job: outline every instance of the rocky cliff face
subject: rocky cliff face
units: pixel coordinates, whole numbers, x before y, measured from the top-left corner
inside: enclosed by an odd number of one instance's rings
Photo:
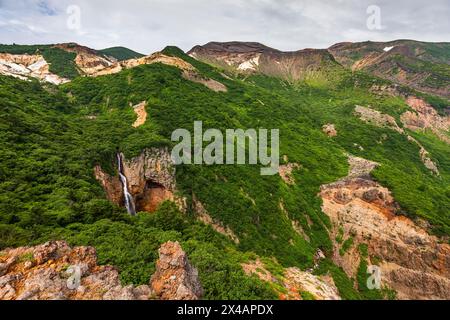
[[[157,264],[156,271],[151,279],[150,284],[137,287],[131,285],[123,287],[120,282],[118,270],[110,266],[98,266],[96,252],[93,247],[80,247],[72,248],[64,241],[50,242],[39,246],[11,249],[0,252],[0,300],[145,300],[152,299],[189,300],[202,298],[202,290],[196,269],[191,266],[184,252],[178,243],[169,242],[162,245],[160,251],[160,259]]]
[[[101,166],[97,165],[94,169],[94,175],[96,179],[100,182],[104,190],[109,201],[115,204],[120,205],[124,204],[124,197],[123,190],[119,176],[111,176],[102,170]]]
[[[58,85],[70,81],[53,74],[49,70],[49,65],[42,55],[31,55],[25,54],[21,55],[17,54],[0,53],[0,74],[3,75],[12,76],[26,81],[29,77],[34,78],[41,80],[39,81],[47,82]]]
[[[161,247],[159,251],[160,258],[159,259],[156,266],[156,271],[151,280],[151,287],[154,293],[159,299],[166,300],[197,300],[201,298],[203,294],[203,290],[198,278],[198,271],[190,263],[185,253],[177,242],[168,242]]]
[[[71,52],[76,54],[75,62],[77,66],[83,75],[93,76],[97,74],[99,71],[111,66],[117,62],[115,58],[105,56],[94,50],[90,48],[73,43],[67,43],[63,44],[59,44],[54,46],[58,48],[66,51]]]
[[[318,72],[323,68],[325,64],[334,64],[334,58],[325,50],[308,49],[292,52],[284,52],[270,48],[258,43],[236,42],[230,42],[224,43],[212,42],[202,46],[196,46],[188,52],[189,55],[201,61],[222,67],[234,72],[245,73],[250,73],[259,72],[267,75],[281,78],[288,81],[295,81],[305,79]]]
[[[123,167],[123,172],[128,181],[128,188],[135,201],[137,211],[148,212],[154,212],[161,203],[165,201],[174,201],[182,211],[186,211],[186,201],[182,198],[176,195],[177,191],[176,187],[175,168],[168,149],[166,148],[160,149],[154,148],[146,150],[138,157],[128,160],[122,155],[124,160]],[[124,197],[121,183],[118,177],[111,177],[102,170],[100,166],[97,166],[94,171],[96,177],[103,187],[109,200],[118,205],[122,206]]]
[[[414,131],[422,131],[429,130],[438,136],[441,140],[450,144],[450,139],[448,136],[448,132],[450,129],[450,116],[442,116],[430,105],[422,99],[412,96],[408,96],[406,101],[413,111],[408,111],[401,116],[401,120],[405,127]]]
[[[439,176],[440,174],[438,166],[432,159],[430,154],[419,141],[412,137],[402,128],[398,125],[394,117],[380,112],[369,107],[355,106],[355,115],[365,122],[380,127],[385,127],[396,131],[401,134],[404,134],[410,142],[415,144],[420,148],[419,153],[419,157],[426,168],[432,173]],[[445,133],[448,129],[446,126],[446,122],[445,118],[439,116],[436,111],[431,106],[427,105],[425,109],[421,109],[416,113],[409,111],[400,116],[404,126],[415,131],[429,129],[444,141],[450,140]],[[423,100],[413,97],[408,97],[408,101],[414,101],[418,100],[424,102]],[[422,127],[416,127],[420,125]]]
[[[282,300],[302,300],[305,298],[301,295],[307,294],[310,295],[317,300],[341,300],[337,289],[332,278],[328,276],[316,276],[309,272],[302,271],[297,268],[291,268],[283,269],[283,274],[276,276],[269,271],[261,260],[257,259],[256,261],[252,261],[242,264],[242,268],[247,275],[255,275],[263,281],[267,282],[270,284],[276,284],[284,288],[284,290],[280,292],[279,287],[274,287]]]
[[[0,299],[5,300],[139,300],[147,300],[151,295],[150,286],[143,286],[136,288],[132,286],[122,287],[119,280],[118,272],[115,268],[107,266],[98,266],[95,249],[87,247],[70,248],[66,242],[51,242],[40,246],[20,248],[3,251],[0,257]]]
[[[333,226],[331,233],[332,239],[342,239],[335,241],[333,259],[350,277],[355,278],[360,261],[359,245],[364,244],[368,245],[369,264],[376,264],[381,268],[382,284],[394,289],[400,299],[450,299],[450,245],[431,235],[416,223],[404,216],[398,215],[398,206],[388,189],[383,187],[370,178],[370,173],[378,164],[360,158],[350,157],[349,161],[351,168],[349,176],[335,183],[323,186],[320,195],[323,200],[323,210],[331,219]],[[348,249],[343,249],[342,241],[350,239],[352,244]]]
[[[168,200],[175,202],[183,212],[186,207],[185,201],[176,195],[176,187],[175,168],[168,148],[160,149],[154,148],[145,151],[139,156],[130,160],[124,161],[124,173],[127,177],[131,194],[135,197],[137,209],[142,211],[151,212],[155,211],[158,205],[162,202]]]

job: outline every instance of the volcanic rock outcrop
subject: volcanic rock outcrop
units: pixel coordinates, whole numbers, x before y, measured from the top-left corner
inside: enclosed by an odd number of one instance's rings
[[[0,257],[0,300],[147,300],[151,295],[151,290],[149,286],[134,287],[130,286],[123,287],[120,283],[118,271],[114,267],[106,266],[98,266],[95,248],[83,247],[70,248],[66,242],[51,242],[38,246],[13,249],[2,251]]]
[[[199,74],[194,66],[180,58],[166,55],[160,52],[153,53],[154,54],[140,58],[116,62],[97,70],[89,75],[95,77],[118,73],[123,70],[133,68],[142,65],[146,65],[158,63],[176,67],[183,70],[182,77],[190,81],[202,84],[212,90],[218,92],[226,92],[227,90],[226,86],[215,80],[204,77]]]
[[[157,264],[155,273],[151,278],[150,284],[137,287],[132,285],[122,286],[120,282],[118,269],[110,266],[98,266],[96,251],[93,247],[79,247],[71,248],[65,241],[56,241],[33,247],[25,247],[14,249],[10,249],[0,252],[0,300],[146,300],[150,299],[189,300],[201,298],[203,293],[198,277],[198,272],[189,262],[179,243],[167,242],[160,247],[160,259]]]
[[[146,110],[147,104],[146,100],[134,106],[132,106],[135,113],[136,113],[137,117],[137,118],[133,126],[135,128],[142,126],[146,122],[147,118],[148,115]]]
[[[381,127],[387,127],[392,129],[400,133],[405,132],[398,125],[393,117],[370,108],[361,106],[355,106],[355,112],[359,117],[363,121],[370,124]]]
[[[175,168],[168,148],[154,148],[145,150],[137,157],[127,161],[122,154],[123,164],[123,173],[127,177],[128,185],[128,189],[135,201],[137,212],[154,212],[163,201],[172,201],[176,203],[180,210],[186,211],[186,201],[177,195],[175,173]],[[100,166],[96,166],[95,170],[95,176],[103,187],[109,200],[118,205],[123,205],[124,196],[119,178],[110,176],[102,170]]]
[[[323,132],[329,136],[330,137],[335,137],[339,134],[338,133],[334,124],[327,124],[322,127]]]
[[[159,52],[157,52],[151,55],[136,59],[131,59],[123,61],[118,61],[109,65],[105,65],[89,75],[94,77],[118,73],[123,70],[133,68],[141,65],[145,65],[157,63],[161,63],[167,65],[174,66],[184,71],[189,70],[194,71],[195,69],[192,65],[179,58],[165,55]]]
[[[380,266],[382,277],[382,284],[396,291],[398,299],[450,299],[450,246],[436,237],[431,235],[424,229],[408,218],[398,214],[399,208],[389,190],[371,179],[370,173],[378,164],[363,159],[350,156],[349,161],[351,167],[349,175],[338,182],[322,186],[320,195],[323,201],[323,210],[331,219],[333,226],[331,233],[332,239],[340,238],[344,240],[352,239],[352,246],[343,253],[341,244],[335,240],[333,259],[351,278],[355,278],[359,264],[361,260],[358,248],[360,244],[366,244],[368,248],[369,262]]]
[[[224,43],[212,42],[202,46],[196,46],[187,53],[194,58],[209,64],[215,65],[233,72],[244,73],[251,73],[258,72],[267,75],[281,78],[287,81],[295,81],[307,79],[316,75],[327,64],[337,65],[332,56],[326,50],[308,49],[292,52],[283,52],[263,45],[259,43],[243,42],[228,42]]]
[[[408,111],[401,116],[401,120],[405,127],[413,131],[420,131],[429,130],[439,137],[443,141],[450,144],[450,139],[447,134],[450,129],[450,116],[442,116],[429,104],[422,99],[410,95],[406,100],[407,103],[414,111]]]
[[[49,70],[49,65],[42,55],[31,55],[25,54],[21,55],[17,54],[0,53],[0,74],[3,75],[12,76],[26,81],[29,77],[38,79],[43,82],[47,82],[58,85],[70,81],[67,79],[63,78],[51,73]]]
[[[65,43],[61,44],[55,45],[55,47],[63,50],[69,52],[76,54],[75,62],[77,66],[83,75],[93,76],[102,70],[106,68],[111,66],[117,62],[115,58],[105,56],[94,50],[90,48],[73,43]]]
[[[397,40],[389,42],[374,42],[370,41],[357,43],[346,42],[333,45],[327,50],[333,55],[336,60],[344,66],[354,71],[359,70],[363,70],[381,78],[389,80],[398,84],[405,85],[420,91],[441,96],[446,98],[450,98],[450,87],[448,75],[448,66],[450,62],[446,53],[450,48],[449,43],[428,43],[409,40]]]
[[[156,271],[151,279],[151,287],[156,297],[163,300],[197,300],[201,298],[203,294],[203,290],[198,278],[198,271],[190,264],[185,252],[182,249],[178,242],[168,242],[163,244],[159,250],[159,259],[156,266]]]
[[[332,278],[328,276],[316,276],[311,273],[302,271],[297,268],[285,268],[283,274],[276,277],[269,271],[261,260],[257,259],[257,260],[248,262],[241,265],[244,271],[248,275],[255,275],[263,281],[273,284],[274,283],[280,285],[284,288],[283,292],[274,287],[282,300],[303,300],[302,294],[307,293],[317,300],[341,300],[337,289]]]
[[[440,174],[438,166],[432,159],[430,154],[419,141],[409,135],[404,129],[399,127],[394,117],[380,112],[367,107],[356,106],[355,113],[361,120],[369,124],[380,127],[385,127],[397,131],[398,133],[406,135],[407,140],[415,144],[420,148],[419,153],[419,157],[426,168],[433,174],[439,176]],[[449,138],[441,131],[437,128],[445,128],[445,122],[442,117],[438,116],[436,111],[429,105],[428,114],[434,116],[424,116],[420,113],[416,114],[409,111],[402,115],[402,121],[404,125],[408,127],[408,120],[415,119],[420,119],[423,121],[413,121],[413,123],[420,123],[425,129],[427,125],[439,136],[441,136],[444,141]],[[416,101],[416,98],[410,97],[409,96],[408,101]],[[409,129],[419,130],[414,126],[409,126]]]

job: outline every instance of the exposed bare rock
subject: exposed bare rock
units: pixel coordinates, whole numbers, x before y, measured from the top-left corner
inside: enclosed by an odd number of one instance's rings
[[[292,293],[295,289],[300,292],[305,291],[310,293],[318,300],[341,300],[340,296],[332,278],[324,276],[318,277],[310,273],[301,271],[297,268],[288,268],[285,273],[286,279],[286,283],[287,287],[291,289]]]
[[[27,80],[29,77],[38,79],[41,81],[58,85],[70,81],[51,73],[49,70],[49,65],[42,55],[29,55],[27,54],[19,55],[4,53],[0,53],[0,74],[18,78],[22,80]]]
[[[367,123],[372,124],[379,127],[386,127],[394,130],[400,133],[404,133],[404,130],[400,128],[393,117],[391,116],[372,109],[368,107],[356,106],[355,112],[361,120]]]
[[[263,45],[259,43],[243,42],[228,42],[224,43],[212,42],[202,46],[196,46],[188,52],[190,56],[201,61],[215,65],[233,72],[248,74],[258,72],[267,75],[281,78],[287,81],[294,82],[300,80],[304,80],[315,76],[325,64],[332,64],[337,66],[332,56],[325,50],[308,49],[292,52],[283,52]]]
[[[301,168],[301,165],[296,163],[289,163],[285,165],[281,165],[279,168],[279,172],[280,176],[286,184],[291,185],[295,184],[295,179],[292,174],[294,170],[297,170]]]
[[[236,235],[228,226],[224,226],[221,222],[217,221],[211,217],[200,201],[194,197],[193,202],[194,209],[197,214],[197,218],[204,223],[211,226],[215,231],[224,235],[230,239],[237,244],[241,243],[239,239]]]
[[[152,289],[157,297],[163,300],[199,300],[203,295],[203,290],[198,277],[198,271],[190,263],[185,253],[178,242],[170,242],[163,244],[159,250],[159,259],[156,266],[156,271],[150,281]]]
[[[186,201],[178,196],[176,187],[175,170],[170,152],[167,148],[151,148],[143,151],[139,157],[124,161],[124,173],[128,180],[130,193],[134,196],[136,204],[137,211],[154,212],[161,203],[167,200],[175,202],[182,211],[186,211]]]
[[[244,271],[247,275],[255,275],[260,279],[266,282],[278,282],[277,278],[272,275],[270,271],[267,270],[264,264],[261,260],[257,259],[257,260],[246,263],[241,264],[242,267]]]
[[[66,242],[60,241],[58,242],[51,242],[35,247],[26,247],[4,250],[0,256],[0,265],[4,266],[3,272],[0,273],[0,300],[147,300],[152,294],[150,286],[143,286],[136,288],[132,286],[122,287],[120,283],[118,272],[115,268],[108,266],[98,266],[95,248],[82,247],[70,248]]]
[[[430,155],[428,151],[422,147],[421,146],[420,153],[419,151],[421,159],[427,169],[428,169],[433,173],[438,176],[440,175],[439,169],[438,168],[436,164],[430,157]]]
[[[134,129],[135,128],[142,126],[146,122],[147,118],[147,113],[146,109],[147,103],[148,102],[144,101],[132,107],[137,116],[137,118],[133,125]]]
[[[180,58],[166,55],[160,52],[153,53],[154,54],[140,58],[114,62],[109,64],[100,64],[102,63],[95,64],[97,67],[87,74],[94,77],[118,73],[126,69],[130,69],[142,65],[146,65],[158,63],[176,67],[183,71],[182,75],[185,79],[202,84],[214,91],[219,92],[226,92],[227,90],[226,86],[215,80],[204,77],[200,75],[194,66]]]
[[[433,236],[406,217],[397,215],[398,206],[388,189],[371,180],[368,174],[377,165],[364,159],[350,157],[351,171],[349,176],[335,183],[322,186],[320,195],[323,201],[323,210],[331,219],[333,226],[330,236],[335,240],[339,235],[343,239],[353,238],[353,246],[341,256],[340,245],[336,240],[334,244],[334,261],[343,268],[350,277],[355,277],[360,259],[358,251],[358,245],[364,243],[368,245],[368,251],[370,259],[379,261],[382,273],[382,284],[394,289],[400,299],[414,299],[418,297],[429,299],[450,299],[450,246]],[[427,280],[422,283],[423,278]]]
[[[111,66],[117,62],[116,59],[99,54],[97,51],[84,46],[79,45],[74,43],[65,43],[61,44],[55,45],[55,47],[66,51],[71,52],[76,54],[75,62],[81,73],[85,75],[92,76],[96,74],[100,71],[106,68]]]
[[[176,67],[184,71],[190,71],[194,72],[195,68],[190,64],[183,60],[177,57],[173,57],[165,55],[159,52],[157,52],[151,55],[136,59],[131,59],[123,61],[119,61],[112,64],[99,69],[94,73],[90,74],[91,76],[96,77],[105,75],[114,74],[121,72],[122,70],[134,68],[141,65],[147,65],[151,64],[160,63],[167,65]]]
[[[203,293],[196,269],[190,265],[186,255],[178,243],[169,242],[162,245],[159,251],[160,255],[155,273],[151,279],[151,285],[145,285],[137,287],[130,285],[125,287],[120,284],[119,273],[113,266],[97,266],[97,258],[95,249],[91,247],[80,247],[72,248],[64,241],[49,242],[39,246],[10,249],[1,252],[0,259],[0,300],[147,300],[155,297],[163,299],[177,300],[200,299]]]
[[[101,166],[97,165],[94,169],[94,174],[95,178],[99,181],[104,189],[107,196],[108,200],[117,205],[122,205],[124,200],[123,188],[119,176],[111,176],[102,170]]]
[[[184,71],[183,73],[183,77],[188,80],[198,83],[202,84],[212,90],[216,92],[227,92],[228,90],[226,86],[219,82],[215,80],[207,78],[202,76],[196,72],[188,71]]]
[[[123,172],[128,181],[128,188],[135,201],[137,211],[148,212],[154,212],[163,201],[172,201],[176,203],[180,210],[185,211],[187,206],[184,198],[177,196],[175,173],[175,167],[171,158],[168,148],[151,148],[143,151],[138,157],[128,160],[121,154],[123,160]],[[103,172],[100,166],[95,167],[95,177],[102,185],[107,195],[109,200],[118,205],[122,206],[124,199],[123,190],[119,177],[112,177]]]
[[[357,178],[364,178],[368,179],[370,178],[370,174],[373,170],[379,166],[379,164],[378,163],[361,158],[350,155],[348,155],[348,160],[350,167],[349,171],[349,175],[347,177],[348,179]]]
[[[334,124],[327,124],[322,127],[323,132],[329,136],[330,137],[335,137],[339,134],[338,133],[336,129]]]
[[[449,50],[445,43],[435,43],[432,47],[427,43],[409,40],[398,40],[389,42],[375,42],[369,41],[357,43],[346,42],[333,45],[328,50],[338,62],[352,70],[363,70],[381,78],[391,81],[395,83],[413,88],[419,91],[441,96],[446,98],[450,98],[450,85],[447,78],[442,72],[444,66],[449,64],[448,59],[441,55],[436,55],[434,51],[435,47],[441,47],[442,51]],[[438,81],[439,85],[431,85],[430,83]],[[422,66],[420,68],[412,67],[418,65]]]
[[[445,142],[450,143],[450,139],[446,134],[450,129],[450,116],[440,116],[434,108],[422,99],[413,96],[409,96],[406,101],[409,106],[414,110],[414,112],[410,111],[406,112],[401,116],[401,120],[405,127],[411,130],[416,131],[420,131],[428,129],[438,136],[441,140]]]
[[[80,74],[86,76],[95,77],[119,73],[124,70],[134,68],[141,65],[146,65],[158,63],[176,67],[183,71],[182,75],[185,79],[202,84],[208,88],[216,92],[227,92],[227,86],[215,80],[207,78],[199,74],[195,67],[181,58],[166,55],[160,52],[155,53],[144,57],[120,61],[112,57],[106,56],[90,48],[73,43],[56,44],[54,47],[69,52],[76,54],[75,63]],[[22,80],[26,80],[30,77],[36,78],[42,81],[52,83],[57,85],[71,81],[68,79],[62,78],[49,72],[49,65],[41,55],[16,55],[4,53],[0,53],[0,74],[17,77]]]
[[[449,294],[449,281],[448,277],[442,277],[424,272],[420,270],[417,271],[410,268],[405,268],[393,263],[384,262],[381,267],[388,283],[395,283],[398,288],[398,298],[406,300],[414,299],[415,300],[440,300],[444,299],[448,300]],[[403,293],[407,291],[407,295]]]
[[[375,125],[381,127],[387,127],[407,136],[408,140],[416,144],[420,147],[419,155],[426,168],[430,170],[434,174],[439,175],[439,170],[436,164],[432,160],[429,153],[417,140],[406,134],[404,130],[398,126],[394,118],[388,115],[383,114],[375,110],[366,107],[356,106],[355,112],[358,114],[361,120]],[[425,129],[425,123],[431,126],[431,123],[435,120],[442,128],[444,124],[443,120],[432,107],[428,107],[431,109],[427,109],[428,115],[433,114],[432,120],[428,119],[431,117],[424,116],[430,121],[425,121],[421,123]],[[420,118],[420,116],[411,112],[407,112],[402,115],[402,122],[406,125],[407,119],[411,120],[412,118],[416,117]],[[438,126],[434,126],[432,130],[439,133]],[[450,139],[441,133],[444,141],[446,139],[450,141]],[[410,129],[412,129],[416,127],[406,126]],[[412,102],[417,100],[411,100]]]
[[[438,168],[436,164],[431,158],[429,152],[414,138],[409,135],[407,136],[408,140],[418,145],[420,148],[419,154],[422,161],[427,169],[428,169],[434,174],[438,176],[440,175],[439,169]]]
[[[255,275],[260,279],[271,284],[275,284],[283,286],[287,292],[281,292],[277,286],[272,287],[278,292],[281,300],[302,300],[302,296],[301,294],[306,292],[312,295],[317,300],[341,300],[340,296],[332,278],[328,276],[316,276],[308,272],[304,272],[296,268],[290,268],[284,269],[283,275],[279,275],[276,277],[269,271],[261,260],[257,259],[257,260],[248,262],[242,264],[242,268],[247,275]]]
[[[167,65],[173,66],[178,68],[184,71],[187,70],[195,71],[196,69],[191,64],[180,58],[166,55],[160,52],[153,53],[154,54],[140,58],[127,60],[122,63],[122,66],[127,69],[135,67],[140,65],[147,64],[161,63]]]
[[[371,87],[370,91],[378,95],[386,95],[394,97],[399,96],[404,97],[404,93],[402,92],[400,87],[396,84],[388,85],[376,85],[376,84]]]

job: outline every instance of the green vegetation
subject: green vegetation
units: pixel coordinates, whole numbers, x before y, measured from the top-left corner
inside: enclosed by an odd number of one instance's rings
[[[378,289],[369,289],[368,284],[373,280],[368,278],[372,275],[368,273],[368,265],[367,261],[368,257],[368,248],[366,244],[360,244],[359,246],[360,256],[361,260],[358,268],[357,277],[358,288],[364,300],[396,300],[396,293],[395,291],[383,286],[382,288]]]
[[[344,256],[353,245],[354,241],[353,237],[349,237],[342,245],[342,247],[341,247],[339,252],[341,256]]]
[[[39,54],[43,56],[45,60],[50,64],[49,71],[55,74],[65,78],[72,79],[80,75],[79,74],[75,62],[76,54],[68,52],[58,48],[56,48],[51,45],[12,45],[0,45],[0,53],[21,54]]]
[[[327,258],[321,262],[319,268],[314,272],[318,275],[322,275],[331,274],[337,288],[342,299],[347,300],[359,300],[363,299],[361,295],[354,287],[354,280],[349,278],[346,274],[341,268],[336,266],[331,260]]]
[[[123,283],[145,284],[154,270],[158,246],[168,240],[179,241],[193,263],[198,268],[207,299],[270,299],[276,296],[269,284],[244,274],[240,263],[258,255],[275,277],[282,275],[282,268],[295,266],[304,269],[312,267],[314,255],[319,247],[329,257],[333,248],[328,232],[332,223],[321,209],[320,186],[340,179],[348,174],[347,152],[382,164],[373,173],[374,178],[390,189],[401,206],[401,213],[428,220],[437,234],[449,234],[450,163],[448,146],[429,133],[410,133],[427,148],[440,167],[441,177],[432,176],[420,160],[418,147],[393,130],[368,125],[353,115],[355,105],[367,105],[398,118],[408,108],[402,99],[371,94],[368,89],[380,79],[335,68],[325,78],[291,85],[278,79],[257,75],[242,79],[229,79],[212,67],[192,59],[176,48],[168,47],[163,52],[178,56],[193,64],[204,76],[215,79],[227,86],[228,92],[217,93],[200,84],[183,79],[180,69],[160,64],[144,65],[113,75],[94,78],[77,77],[72,82],[58,87],[42,87],[37,81],[25,82],[5,77],[0,77],[0,249],[40,243],[52,239],[65,239],[73,245],[91,245],[97,248],[100,263],[118,266]],[[196,220],[191,208],[184,216],[170,204],[164,203],[154,215],[144,214],[130,218],[125,210],[110,203],[93,175],[93,167],[98,163],[111,174],[115,174],[115,153],[120,149],[129,158],[139,155],[144,148],[174,145],[170,140],[172,131],[179,128],[192,129],[194,121],[202,120],[204,129],[255,128],[280,129],[280,155],[287,155],[288,162],[302,164],[293,174],[296,184],[288,185],[278,176],[261,176],[259,166],[181,166],[177,168],[178,189],[191,207],[193,194],[202,203],[210,215],[232,229],[241,242],[237,245]],[[367,262],[362,259],[357,279],[351,279],[327,257],[320,265],[317,274],[331,274],[343,299],[385,298],[387,293],[367,292],[362,285],[367,279]],[[138,129],[131,126],[136,117],[130,105],[148,101],[148,121]],[[52,52],[53,48],[7,47],[0,50],[35,53],[37,49]],[[325,123],[334,123],[339,135],[332,139],[321,131]],[[338,236],[343,255],[353,244],[353,238],[344,240],[342,231]],[[310,241],[295,231],[291,219],[298,222]],[[71,58],[59,66],[70,66]],[[359,291],[354,288],[355,280],[359,285]],[[306,299],[309,293],[300,293]]]
[[[400,55],[396,55],[391,58],[396,64],[407,70],[412,74],[414,73],[418,74],[422,73],[427,75],[422,83],[432,88],[445,88],[450,82],[450,65],[444,63],[440,63],[425,61],[417,59],[410,58]]]
[[[314,294],[313,296],[310,292],[304,291],[303,290],[300,294],[303,300],[316,300],[314,296]]]
[[[101,49],[103,50],[98,50],[99,53],[116,58],[117,60],[121,61],[130,59],[143,57],[144,55],[124,47],[110,47],[112,48]]]
[[[34,260],[34,256],[33,253],[26,253],[24,254],[20,256],[19,255],[18,261],[19,263],[28,262],[32,262]]]

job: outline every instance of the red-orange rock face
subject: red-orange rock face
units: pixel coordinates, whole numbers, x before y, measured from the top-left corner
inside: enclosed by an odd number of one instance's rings
[[[157,297],[163,300],[196,300],[201,298],[204,293],[198,278],[198,271],[190,264],[186,255],[178,242],[169,242],[162,245],[159,251],[160,258],[159,259],[156,266],[156,271],[150,281],[152,290]]]
[[[175,195],[176,191],[175,168],[172,162],[171,156],[167,148],[161,149],[154,148],[145,151],[137,157],[130,160],[124,160],[123,167],[123,172],[128,181],[128,188],[135,201],[137,211],[146,212],[154,212],[163,201],[174,201],[183,212],[186,208],[185,200]],[[119,177],[112,177],[103,172],[98,165],[95,169],[95,176],[103,187],[109,200],[118,205],[123,206],[123,190]],[[123,154],[121,158],[125,159]]]
[[[93,247],[79,247],[71,248],[65,241],[56,241],[33,247],[25,247],[7,250],[0,252],[0,300],[145,300],[157,298],[171,300],[182,300],[201,299],[203,292],[197,271],[189,262],[186,254],[178,243],[169,242],[162,245],[160,249],[160,258],[150,284],[137,287],[132,285],[122,286],[120,282],[118,270],[111,266],[98,266],[96,251]]]
[[[376,264],[380,267],[382,278],[382,284],[394,289],[400,299],[450,299],[450,246],[436,237],[429,234],[426,230],[405,216],[398,215],[398,206],[388,189],[370,179],[370,173],[378,164],[359,158],[350,157],[351,172],[348,177],[335,183],[323,186],[320,195],[323,200],[323,210],[330,218],[332,222],[331,238],[336,239],[340,236],[343,240],[353,238],[353,244],[346,253],[339,252],[342,244],[335,240],[333,260],[336,264],[342,267],[351,278],[355,278],[360,261],[359,244],[368,244],[369,263]]]
[[[51,242],[35,247],[26,247],[2,251],[0,257],[0,300],[147,300],[152,294],[149,286],[136,287],[132,286],[123,287],[120,282],[118,271],[112,266],[97,266],[97,257],[95,249],[91,247],[80,247],[72,248],[64,241]]]

